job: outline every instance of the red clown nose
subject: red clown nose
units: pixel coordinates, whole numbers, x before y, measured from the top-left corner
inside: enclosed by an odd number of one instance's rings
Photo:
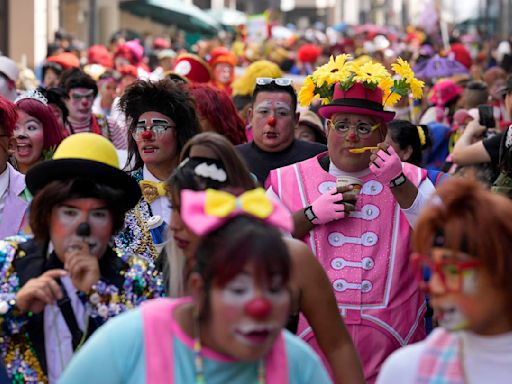
[[[272,310],[272,304],[267,299],[261,298],[257,298],[252,300],[245,305],[245,313],[250,316],[256,318],[261,319],[265,318],[269,316]]]
[[[153,136],[153,135],[152,131],[144,131],[142,134],[142,138],[145,140],[151,139]]]
[[[272,127],[275,127],[277,121],[275,117],[274,116],[270,116],[267,121],[267,124]]]

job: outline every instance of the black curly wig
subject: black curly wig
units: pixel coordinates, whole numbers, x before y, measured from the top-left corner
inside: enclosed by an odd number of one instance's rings
[[[137,123],[140,116],[147,112],[158,112],[172,119],[176,123],[177,147],[177,153],[180,153],[186,142],[196,134],[200,132],[200,127],[197,115],[195,102],[184,85],[173,81],[169,79],[164,79],[159,81],[152,81],[138,80],[128,87],[120,100],[120,107],[126,116],[127,120],[130,124],[128,132],[128,158],[126,163],[127,171],[132,171],[141,168],[144,164],[137,149],[137,145],[131,134]]]

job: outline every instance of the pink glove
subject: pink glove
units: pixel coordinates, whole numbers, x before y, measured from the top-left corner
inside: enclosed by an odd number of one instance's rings
[[[340,193],[336,193],[336,189],[330,190],[324,193],[320,196],[312,203],[311,208],[314,217],[310,218],[306,215],[310,221],[316,225],[320,224],[324,224],[332,221],[340,219],[345,217],[345,206],[341,202],[343,199],[343,195]]]
[[[375,157],[371,163],[370,168],[371,172],[375,175],[377,179],[385,185],[389,186],[391,182],[399,177],[402,173],[402,166],[401,161],[399,157],[391,145],[385,150],[381,149],[371,158]]]

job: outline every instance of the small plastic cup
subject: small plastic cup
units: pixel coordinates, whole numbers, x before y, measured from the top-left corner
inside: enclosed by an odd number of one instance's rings
[[[352,191],[344,192],[345,195],[353,195],[356,200],[358,196],[359,195],[363,185],[363,181],[355,177],[349,176],[339,176],[336,180],[336,188],[345,187],[351,185],[353,187]]]

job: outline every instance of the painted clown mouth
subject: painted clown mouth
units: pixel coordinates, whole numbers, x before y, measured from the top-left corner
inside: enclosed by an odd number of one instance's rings
[[[467,324],[467,320],[462,312],[455,306],[448,305],[444,305],[435,308],[435,314],[438,321],[441,326],[449,330],[459,330],[464,328]]]
[[[263,344],[268,340],[268,338],[274,334],[276,330],[276,326],[264,325],[244,325],[236,328],[235,333],[244,343],[250,345],[255,346]]]
[[[158,151],[159,149],[159,147],[151,145],[150,145],[142,147],[142,151],[145,153],[154,153]]]

